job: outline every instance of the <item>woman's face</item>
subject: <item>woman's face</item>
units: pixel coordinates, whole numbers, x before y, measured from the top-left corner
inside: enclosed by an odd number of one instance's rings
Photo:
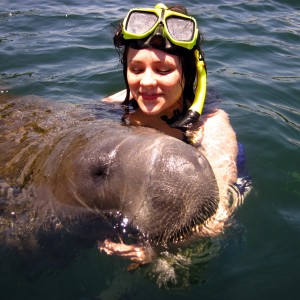
[[[133,97],[137,102],[141,111],[148,115],[157,115],[173,107],[182,96],[184,81],[183,83],[182,68],[178,56],[168,54],[158,49],[144,49],[138,50],[129,48],[128,57],[127,78],[130,90]]]

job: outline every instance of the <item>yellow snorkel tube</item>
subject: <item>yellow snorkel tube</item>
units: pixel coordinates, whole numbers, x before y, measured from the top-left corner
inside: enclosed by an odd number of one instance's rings
[[[194,123],[199,119],[202,113],[206,95],[206,88],[207,84],[206,79],[206,71],[204,61],[197,48],[194,52],[196,60],[197,78],[197,84],[195,94],[195,98],[192,105],[188,110],[184,117],[172,124],[171,127],[180,129],[185,130],[191,128]]]

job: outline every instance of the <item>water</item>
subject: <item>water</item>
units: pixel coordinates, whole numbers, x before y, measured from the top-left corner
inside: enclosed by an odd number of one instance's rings
[[[300,263],[300,162],[299,156],[300,140],[300,103],[299,99],[300,91],[300,5],[298,0],[255,0],[251,1],[239,0],[205,0],[201,1],[183,0],[182,2],[197,19],[205,38],[204,48],[208,67],[208,85],[216,90],[222,100],[222,107],[229,113],[240,142],[244,143],[249,171],[254,179],[254,188],[235,218],[243,229],[234,231],[222,242],[217,254],[206,263],[196,264],[188,287],[163,289],[141,269],[131,274],[126,271],[127,262],[118,258],[101,255],[94,249],[84,252],[70,265],[64,268],[55,268],[24,276],[22,266],[18,266],[15,258],[7,261],[0,260],[0,299],[153,299],[201,299],[297,299],[300,291],[298,280],[298,267]],[[125,6],[123,1],[113,0],[109,1],[89,0],[49,1],[26,0],[20,1],[2,0],[0,12],[0,89],[4,92],[22,95],[37,95],[52,101],[66,101],[76,103],[95,101],[124,87],[118,58],[111,41],[113,28],[131,7],[150,6],[148,1],[128,1]]]

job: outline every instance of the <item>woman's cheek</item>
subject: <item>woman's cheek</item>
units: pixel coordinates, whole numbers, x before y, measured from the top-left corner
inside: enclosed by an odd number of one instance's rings
[[[134,95],[132,96],[136,96],[136,94],[139,88],[139,79],[136,75],[132,74],[130,74],[129,76],[128,74],[127,81],[128,79],[129,88],[131,92]]]

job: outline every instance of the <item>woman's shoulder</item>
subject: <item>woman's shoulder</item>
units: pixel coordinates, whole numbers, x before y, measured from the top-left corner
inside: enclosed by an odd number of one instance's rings
[[[104,102],[113,103],[121,103],[125,100],[126,94],[126,89],[123,90],[109,96],[102,98],[103,103]]]
[[[194,125],[191,129],[187,131],[186,135],[191,144],[195,146],[200,146],[203,142],[204,139],[209,139],[213,140],[218,139],[221,135],[225,135],[230,138],[236,135],[230,123],[229,115],[222,109],[218,109],[212,113],[204,114],[201,117]]]
[[[204,120],[203,124],[205,127],[210,126],[219,126],[226,125],[228,126],[230,122],[228,113],[226,112],[222,109],[219,109],[212,113],[205,116],[204,115]]]

